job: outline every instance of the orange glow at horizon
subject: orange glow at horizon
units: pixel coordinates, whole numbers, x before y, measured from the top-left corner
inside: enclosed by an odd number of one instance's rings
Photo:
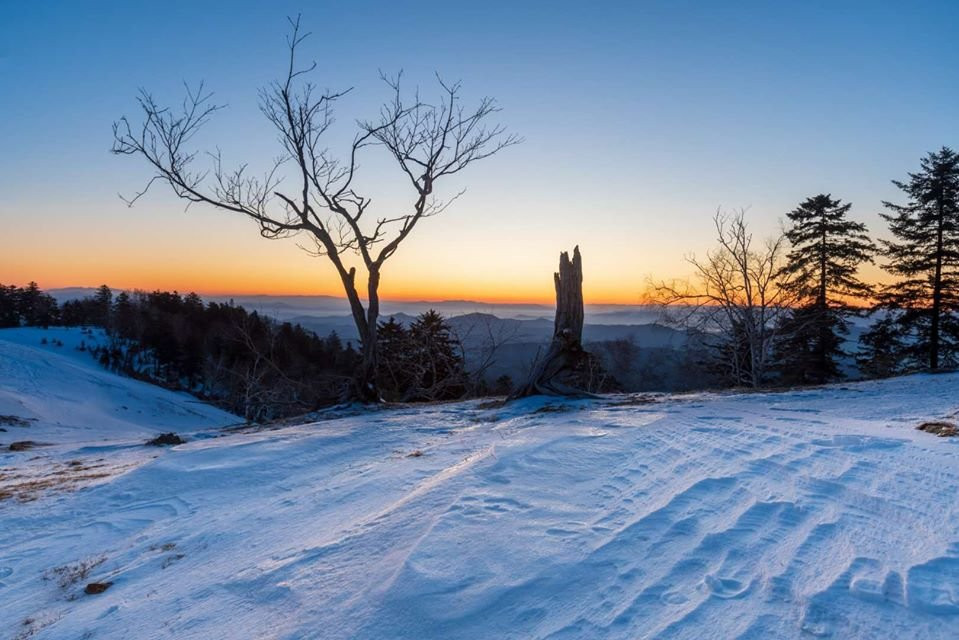
[[[197,273],[188,269],[165,269],[161,271],[144,267],[125,268],[112,274],[102,269],[76,269],[64,272],[50,265],[36,273],[7,268],[0,261],[0,271],[4,274],[0,284],[22,286],[35,280],[43,290],[76,287],[94,287],[105,284],[116,290],[127,290],[195,292],[202,296],[226,297],[231,296],[330,296],[345,299],[344,291],[336,278],[328,273],[303,274],[301,278],[277,278],[270,274],[262,274],[260,278],[248,272],[212,271]],[[552,305],[555,301],[550,272],[541,285],[514,282],[510,285],[500,283],[446,282],[442,287],[427,283],[400,282],[393,285],[383,284],[380,288],[380,300],[404,302],[464,300],[487,304],[535,304]],[[584,299],[587,304],[632,305],[648,302],[648,283],[638,280],[625,292],[621,283],[602,281],[591,287],[588,277],[584,283]]]
[[[122,231],[109,225],[114,220],[77,215],[52,228],[23,226],[16,234],[0,238],[0,283],[22,285],[35,280],[43,289],[107,285],[111,288],[192,292],[207,296],[296,295],[324,295],[345,298],[342,286],[329,262],[298,250],[292,241],[265,242],[243,220],[196,208],[188,214],[122,208]],[[554,304],[553,276],[560,250],[570,250],[578,241],[584,260],[584,299],[587,304],[641,304],[650,282],[689,275],[683,251],[651,237],[640,253],[630,233],[613,239],[588,228],[541,238],[533,246],[521,238],[505,238],[495,254],[474,233],[463,239],[461,225],[469,216],[433,220],[428,233],[413,236],[383,271],[380,299],[398,301],[466,300],[490,304]],[[709,227],[704,225],[698,238],[689,233],[685,239],[693,246],[710,247]],[[882,271],[873,265],[862,272],[865,280],[880,280]],[[214,222],[213,233],[197,232],[197,225]]]
[[[235,280],[170,274],[145,274],[138,278],[129,271],[116,278],[99,274],[64,276],[60,273],[17,274],[5,269],[5,275],[0,284],[23,286],[35,280],[43,290],[77,287],[95,287],[105,284],[116,290],[175,291],[182,293],[194,292],[202,296],[224,297],[233,296],[330,296],[345,299],[344,291],[334,281],[319,287],[314,283],[262,280]],[[459,288],[433,288],[427,285],[381,286],[379,293],[382,300],[403,302],[464,300],[487,304],[555,304],[555,295],[551,287],[523,287],[505,288],[479,287],[470,284]],[[626,295],[617,295],[610,291],[592,291],[584,284],[584,296],[586,304],[640,304],[642,299],[638,282],[636,291]]]
[[[187,265],[173,266],[138,264],[72,264],[69,268],[47,261],[40,265],[6,264],[0,258],[0,284],[24,285],[34,280],[44,289],[76,287],[95,287],[105,283],[113,289],[195,292],[203,296],[251,296],[255,295],[298,296],[324,295],[346,299],[341,283],[326,265],[314,265],[312,270],[287,274],[261,272],[241,266],[199,270]],[[423,301],[466,300],[491,304],[553,304],[555,300],[551,272],[544,273],[534,281],[501,283],[488,280],[471,281],[460,278],[446,278],[438,282],[417,282],[408,277],[392,278],[388,269],[379,291],[381,299],[408,302]],[[584,287],[585,301],[590,304],[638,304],[645,284],[639,279],[624,291],[622,283],[600,281],[592,284],[587,277]]]

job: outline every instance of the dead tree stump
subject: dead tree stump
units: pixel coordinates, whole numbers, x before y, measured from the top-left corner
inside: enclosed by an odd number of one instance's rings
[[[553,336],[547,352],[534,366],[528,382],[513,396],[517,398],[533,395],[589,396],[603,386],[604,375],[597,359],[582,348],[582,334],[584,322],[584,307],[582,289],[582,261],[577,245],[571,261],[566,251],[560,254],[559,272],[553,273],[557,302]]]

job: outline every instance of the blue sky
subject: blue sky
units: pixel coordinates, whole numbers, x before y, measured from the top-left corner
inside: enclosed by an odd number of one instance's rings
[[[265,162],[276,153],[272,133],[257,109],[256,90],[282,72],[286,15],[300,14],[312,35],[303,52],[317,61],[316,82],[330,88],[356,87],[340,107],[331,146],[350,138],[353,118],[373,116],[385,94],[377,72],[403,69],[406,79],[430,91],[433,72],[462,81],[468,99],[492,94],[503,107],[500,120],[527,141],[476,167],[449,190],[469,189],[451,211],[426,223],[397,256],[383,285],[385,293],[434,297],[549,298],[555,255],[579,242],[586,262],[588,299],[637,298],[647,277],[683,275],[683,255],[710,247],[709,219],[717,207],[747,207],[757,231],[773,232],[786,211],[807,196],[824,191],[854,203],[852,213],[881,235],[880,200],[899,198],[889,181],[915,169],[924,152],[957,143],[959,91],[959,2],[804,2],[455,3],[349,2],[0,2],[0,170],[0,282],[36,278],[48,286],[107,282],[119,286],[336,293],[336,281],[325,265],[299,252],[291,241],[267,243],[246,220],[195,208],[188,212],[161,189],[129,210],[115,195],[135,191],[148,175],[142,163],[109,155],[112,120],[135,111],[135,91],[146,87],[165,103],[180,99],[183,82],[205,81],[226,108],[198,143],[221,146],[229,160]],[[373,155],[365,164],[364,182],[385,211],[402,203],[391,167]]]

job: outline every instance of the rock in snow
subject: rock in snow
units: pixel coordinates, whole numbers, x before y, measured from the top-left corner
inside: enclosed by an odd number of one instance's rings
[[[955,420],[959,375],[920,376],[776,394],[708,394],[661,396],[643,404],[598,400],[565,401],[563,411],[537,411],[553,401],[532,398],[501,407],[472,402],[378,411],[269,431],[221,432],[216,429],[238,420],[190,398],[110,374],[76,354],[38,345],[42,332],[0,332],[0,414],[25,421],[7,441],[33,439],[50,445],[24,453],[0,453],[0,634],[40,638],[805,638],[953,638],[959,619],[959,452],[956,441],[915,430],[922,421]],[[44,477],[43,468],[101,477],[43,487],[29,494],[12,493],[12,476]],[[144,439],[175,429],[189,441],[173,449],[142,447]],[[72,574],[70,567],[85,567],[83,581],[49,580],[44,576]],[[98,596],[83,596],[84,584],[112,584]]]

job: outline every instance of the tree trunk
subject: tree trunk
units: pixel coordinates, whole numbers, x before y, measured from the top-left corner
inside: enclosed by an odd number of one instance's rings
[[[375,403],[381,400],[376,382],[378,365],[376,325],[367,325],[366,335],[361,335],[362,360],[354,381],[352,394],[355,400],[365,403]]]
[[[942,275],[944,248],[943,243],[943,235],[944,219],[942,201],[937,202],[938,209],[937,225],[936,262],[933,283],[933,302],[931,312],[930,345],[930,370],[938,370],[939,364],[940,336],[940,319],[942,307]]]
[[[378,268],[371,270],[367,287],[369,297],[368,308],[364,309],[355,286],[355,267],[347,271],[340,267],[340,273],[360,342],[361,352],[361,363],[355,375],[352,386],[348,388],[346,400],[353,400],[365,403],[376,403],[381,400],[377,383],[378,356],[377,337],[379,306],[378,292],[379,276]]]
[[[566,251],[560,254],[559,272],[554,273],[554,280],[557,304],[553,337],[545,356],[536,364],[526,385],[515,394],[514,398],[540,394],[549,395],[589,396],[591,390],[601,386],[603,374],[597,362],[582,346],[582,333],[584,321],[584,307],[582,291],[582,266],[581,257],[577,245],[571,261]]]

